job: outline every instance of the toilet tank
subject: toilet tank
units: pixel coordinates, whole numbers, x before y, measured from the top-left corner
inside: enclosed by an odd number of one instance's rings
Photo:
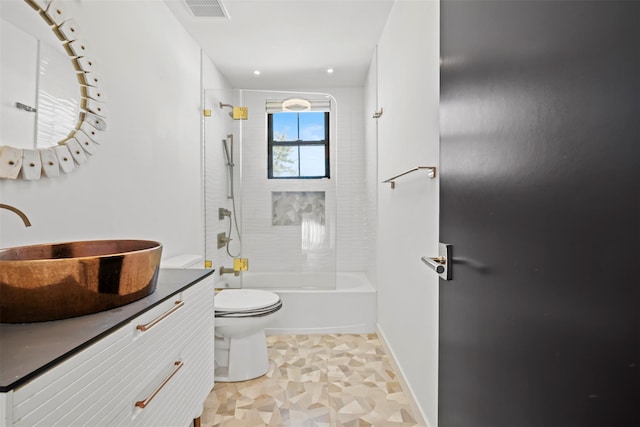
[[[161,260],[161,268],[176,269],[200,269],[204,268],[204,259],[201,255],[188,254],[184,254]]]

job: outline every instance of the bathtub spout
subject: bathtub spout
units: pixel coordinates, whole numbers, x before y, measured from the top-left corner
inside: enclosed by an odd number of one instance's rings
[[[235,277],[236,276],[239,276],[241,271],[240,270],[236,270],[232,268],[228,268],[221,266],[219,269],[220,275],[233,273]]]

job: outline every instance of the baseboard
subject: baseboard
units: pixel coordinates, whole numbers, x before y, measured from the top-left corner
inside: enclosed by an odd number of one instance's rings
[[[413,391],[406,380],[404,373],[398,364],[395,355],[389,346],[379,325],[377,325],[376,332],[382,347],[388,356],[393,369],[397,376],[400,385],[404,393],[407,397],[408,403],[416,419],[416,421],[419,426],[430,427],[422,410],[415,399]]]
[[[364,334],[377,333],[370,324],[359,324],[340,326],[333,326],[309,328],[291,328],[269,327],[265,328],[265,333],[267,336],[274,335],[301,335],[324,334]]]

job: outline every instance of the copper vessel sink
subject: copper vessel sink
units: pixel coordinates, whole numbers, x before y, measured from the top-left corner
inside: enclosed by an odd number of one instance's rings
[[[100,240],[45,244],[0,249],[0,323],[23,323],[56,320],[90,314],[119,307],[144,297],[155,291],[162,249],[162,245],[156,241],[136,240]]]

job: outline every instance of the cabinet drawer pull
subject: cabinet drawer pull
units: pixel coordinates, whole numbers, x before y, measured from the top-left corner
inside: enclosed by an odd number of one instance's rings
[[[143,400],[135,402],[135,406],[143,409],[147,406],[160,391],[171,379],[185,364],[181,361],[174,361],[175,368],[173,370],[152,393],[150,396]]]
[[[163,314],[152,321],[148,323],[143,325],[141,324],[136,326],[136,329],[143,332],[148,330],[170,315],[175,312],[179,309],[184,306],[184,301],[176,301],[175,306]]]

